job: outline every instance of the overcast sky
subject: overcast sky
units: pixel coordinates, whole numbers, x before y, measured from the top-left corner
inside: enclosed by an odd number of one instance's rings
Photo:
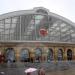
[[[50,11],[57,14],[67,18],[72,21],[75,22],[75,0],[0,0],[0,15],[6,13],[14,11],[23,10],[33,9],[35,7],[44,7],[48,9],[50,10],[48,11]]]

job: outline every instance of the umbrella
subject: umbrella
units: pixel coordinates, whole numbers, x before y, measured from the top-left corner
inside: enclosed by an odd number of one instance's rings
[[[26,73],[31,72],[33,72],[37,70],[36,68],[29,68],[25,70]]]

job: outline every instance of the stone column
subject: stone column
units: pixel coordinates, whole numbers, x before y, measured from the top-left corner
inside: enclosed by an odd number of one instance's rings
[[[16,47],[15,50],[16,62],[19,62],[20,60],[20,48],[18,47]]]
[[[54,61],[56,64],[57,58],[57,48],[55,46],[54,51]]]
[[[67,48],[64,48],[64,61],[67,61]]]

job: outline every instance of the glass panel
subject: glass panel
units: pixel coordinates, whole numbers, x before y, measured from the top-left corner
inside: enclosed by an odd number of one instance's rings
[[[10,19],[5,19],[5,23],[9,23],[10,24],[11,23],[11,19],[9,18]]]
[[[6,54],[6,56],[7,62],[11,62],[10,63],[15,61],[15,53],[13,49],[14,48],[8,48]]]
[[[72,28],[70,31],[72,34],[74,32],[75,34],[75,32]]]
[[[22,39],[25,40],[34,40],[33,36],[34,38],[35,36],[35,23],[34,25],[35,21],[33,17],[35,16],[31,15],[24,15],[26,16],[22,16],[21,19],[22,23],[21,21],[22,28],[21,26],[22,30],[21,28],[22,34]]]
[[[0,34],[0,39],[3,40],[4,40],[4,35]]]
[[[50,41],[54,41],[55,37],[56,36],[50,36]]]
[[[38,49],[35,49],[35,54],[36,58],[35,62],[40,62],[42,53],[42,50],[40,48],[36,48]]]
[[[4,36],[5,40],[9,40],[9,34],[5,34]]]
[[[75,37],[75,33],[72,33],[71,36],[74,37]]]
[[[0,20],[0,24],[4,24],[4,20]]]
[[[49,34],[54,35],[55,32],[54,31]]]
[[[60,32],[58,30],[55,35],[58,36],[60,36]]]
[[[61,29],[58,27],[55,28],[57,31]]]
[[[1,34],[4,34],[4,31],[2,31]]]
[[[34,25],[32,25],[28,27],[28,30],[31,31],[34,29]]]
[[[9,34],[9,30],[7,30],[6,29],[5,34]]]
[[[29,61],[29,53],[28,49],[23,49],[21,52],[21,61],[27,61],[25,62]]]
[[[12,24],[11,27],[11,28],[15,28],[16,26],[16,24]]]
[[[10,33],[14,33],[15,32],[13,28],[12,30],[11,28]]]
[[[0,32],[5,31],[2,29],[0,29]]]
[[[53,27],[56,27],[59,26],[55,23],[54,25],[53,23]]]
[[[75,37],[72,37],[72,42],[75,42]]]
[[[63,59],[63,53],[62,49],[59,49],[58,52],[58,61],[64,60]]]
[[[48,51],[48,62],[53,60],[53,51],[54,50],[50,49]]]
[[[64,22],[62,25],[61,23],[61,28],[65,27],[66,25]]]
[[[33,18],[30,23],[32,25],[36,24],[35,23],[35,20]]]
[[[10,24],[5,24],[5,29],[6,29],[10,28]]]
[[[0,24],[0,28],[4,28],[4,24]]]
[[[10,34],[10,39],[13,40],[14,40],[14,34]]]
[[[53,26],[50,28],[54,29],[56,27]]]
[[[18,21],[18,17],[13,17],[12,19],[12,23],[17,23]]]
[[[35,25],[38,25],[40,22],[40,20],[35,20]]]
[[[67,26],[66,28],[65,28],[60,31],[64,32],[68,30]]]
[[[44,16],[40,15],[35,15],[35,19],[43,19]]]

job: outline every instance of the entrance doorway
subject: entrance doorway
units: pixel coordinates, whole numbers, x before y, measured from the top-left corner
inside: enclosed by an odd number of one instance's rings
[[[53,51],[50,47],[48,50],[48,56],[47,59],[48,57],[48,62],[53,61]]]
[[[68,61],[72,60],[72,51],[73,50],[69,49],[67,51],[67,60],[70,60]]]
[[[42,49],[40,48],[36,48],[35,51],[35,62],[40,62],[41,61],[42,53]]]
[[[12,63],[10,62],[15,62],[15,53],[13,48],[7,48],[6,51],[6,61]]]
[[[58,49],[58,61],[62,61],[63,59],[63,50],[62,49]]]
[[[30,61],[29,56],[29,50],[25,48],[21,50],[20,59],[22,62],[29,62]]]

